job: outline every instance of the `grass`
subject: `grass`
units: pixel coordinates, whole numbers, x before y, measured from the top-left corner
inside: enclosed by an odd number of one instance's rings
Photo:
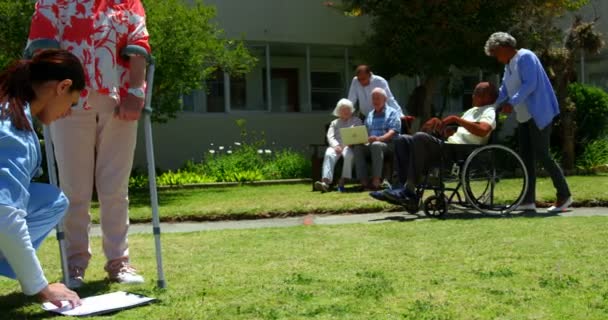
[[[279,229],[239,230],[163,235],[168,290],[160,291],[154,288],[155,272],[152,236],[134,236],[130,238],[132,257],[148,281],[142,286],[128,287],[105,283],[103,276],[99,237],[93,240],[94,258],[87,274],[88,285],[80,293],[85,296],[119,290],[127,290],[159,298],[159,303],[118,313],[114,319],[416,319],[608,319],[608,272],[605,261],[608,233],[606,216],[581,218],[527,218],[458,220],[326,226],[307,226]],[[0,278],[0,311],[3,319],[40,319],[50,317],[32,300],[24,300],[15,282]],[[46,241],[39,253],[48,277],[58,279],[60,274],[57,249],[54,241]]]
[[[197,221],[275,217],[299,215],[310,213],[341,213],[374,212],[396,210],[401,210],[401,208],[377,201],[368,196],[367,192],[341,193],[334,192],[323,194],[312,192],[309,184],[299,185],[244,186],[227,188],[185,189],[159,190],[160,212],[162,221],[183,221],[188,220]],[[588,205],[606,205],[608,201],[608,175],[602,176],[573,176],[567,178],[577,204]],[[146,222],[151,220],[151,213],[148,194],[143,192],[131,194],[131,207],[130,217],[133,222]],[[555,200],[555,191],[550,180],[546,178],[540,178],[537,183],[537,200],[543,202],[551,202]],[[93,209],[93,220],[98,223],[99,217],[97,203]]]

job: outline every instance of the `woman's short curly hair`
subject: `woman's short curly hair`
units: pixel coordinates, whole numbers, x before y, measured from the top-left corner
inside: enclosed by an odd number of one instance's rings
[[[491,56],[493,50],[500,46],[505,46],[509,47],[516,48],[517,44],[516,40],[513,36],[508,33],[504,32],[497,32],[492,34],[486,42],[484,48],[486,55]]]

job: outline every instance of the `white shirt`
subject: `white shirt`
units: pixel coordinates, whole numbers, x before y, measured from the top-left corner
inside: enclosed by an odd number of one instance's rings
[[[381,88],[385,90],[387,94],[386,106],[398,109],[400,116],[404,115],[402,109],[397,102],[390,89],[387,81],[383,77],[375,75],[372,72],[369,84],[363,87],[355,76],[353,79],[349,90],[348,99],[355,104],[359,101],[359,110],[363,115],[367,115],[373,108],[371,97],[372,91],[376,88]]]
[[[503,79],[508,95],[511,96],[518,92],[518,91],[521,86],[521,79],[519,71],[518,62],[521,55],[519,50],[516,55],[512,57],[509,63],[505,66],[505,70]],[[528,110],[528,107],[524,99],[520,104],[513,106],[514,110],[515,110],[516,118],[519,123],[524,123],[530,120],[531,116]]]
[[[496,128],[496,119],[495,105],[485,105],[487,106],[474,107],[466,111],[461,118],[466,121],[479,123],[484,122],[492,126],[492,130]],[[456,144],[475,144],[480,145],[487,144],[490,136],[489,132],[484,138],[473,134],[463,127],[461,126],[457,128],[457,132],[448,138],[447,143]]]

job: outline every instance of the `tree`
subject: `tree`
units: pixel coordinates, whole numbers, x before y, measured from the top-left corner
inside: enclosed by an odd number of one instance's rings
[[[242,41],[225,39],[223,32],[212,20],[216,13],[215,8],[203,5],[202,0],[143,0],[147,13],[147,23],[153,53],[156,59],[156,69],[153,93],[154,120],[163,122],[174,117],[181,107],[180,97],[204,86],[204,80],[210,77],[218,68],[237,76],[249,72],[256,60],[245,47]],[[31,0],[0,0],[0,67],[4,68],[10,62],[21,57],[27,38],[35,1]]]
[[[209,78],[218,68],[233,75],[242,75],[250,71],[256,60],[245,47],[242,41],[225,39],[223,32],[212,20],[216,14],[215,7],[205,6],[201,0],[194,0],[192,5],[186,4],[184,0],[143,0],[148,16],[147,22],[152,49],[155,56],[157,65],[154,89],[153,102],[155,110],[154,117],[155,121],[164,121],[174,117],[181,107],[181,95],[203,87],[204,80]]]
[[[0,71],[13,61],[22,57],[24,47],[26,43],[32,14],[34,9],[34,0],[0,0],[0,30]]]
[[[485,56],[483,47],[489,35],[496,31],[509,31],[522,43],[534,43],[538,33],[544,34],[547,30],[538,22],[551,20],[566,10],[573,10],[583,5],[587,0],[506,0],[500,1],[482,0],[344,0],[340,3],[326,2],[326,5],[340,9],[353,16],[368,15],[372,18],[371,28],[364,45],[368,54],[367,58],[376,70],[389,77],[396,74],[415,75],[423,76],[426,89],[426,97],[423,110],[417,115],[427,119],[431,113],[431,101],[436,91],[440,79],[448,74],[451,66],[461,69],[483,69],[497,71],[501,69],[495,61]],[[537,25],[541,31],[536,31]]]

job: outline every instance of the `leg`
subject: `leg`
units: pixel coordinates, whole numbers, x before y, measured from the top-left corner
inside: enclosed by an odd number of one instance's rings
[[[354,157],[354,153],[352,149],[349,147],[345,147],[342,152],[343,159],[343,163],[342,174],[341,179],[351,179],[352,177],[352,173]]]
[[[368,174],[366,158],[369,153],[369,147],[365,145],[354,145],[354,150],[355,164],[357,177],[360,181],[363,186],[366,186],[368,181]]]
[[[29,188],[30,200],[25,218],[30,239],[32,244],[33,250],[37,250],[43,241],[50,232],[59,222],[68,208],[68,201],[64,194],[59,189],[54,186],[46,184],[32,183]],[[12,268],[4,257],[0,255],[0,275],[12,278],[17,278]]]
[[[534,147],[532,144],[532,138],[531,127],[536,125],[531,120],[525,123],[520,123],[518,126],[519,153],[526,167],[528,174],[528,189],[523,199],[522,204],[530,204],[535,203],[536,171],[536,165]]]
[[[404,185],[407,180],[407,174],[409,166],[410,158],[410,149],[413,139],[412,135],[401,135],[394,139],[394,143],[395,165],[400,185]]]
[[[385,153],[387,152],[389,148],[387,143],[377,141],[370,144],[370,150],[372,161],[372,182],[374,187],[379,187],[381,179]]]
[[[411,191],[415,190],[416,185],[420,183],[423,175],[427,172],[431,164],[438,162],[441,156],[441,140],[438,139],[426,133],[416,133],[413,138],[409,155],[410,159],[408,169],[406,188]]]
[[[113,113],[116,102],[107,96],[97,95],[92,95],[88,102],[98,113],[97,153],[95,173],[95,184],[100,204],[100,219],[103,237],[103,250],[108,261],[120,259],[128,260],[128,251],[127,234],[129,225],[128,212],[128,182],[132,166],[137,134],[137,121],[124,121],[114,118]]]
[[[54,122],[51,126],[51,132],[54,143],[58,169],[60,186],[68,198],[70,203],[64,221],[68,262],[70,268],[76,267],[84,270],[88,265],[91,255],[89,244],[90,215],[89,210],[92,196],[95,147],[96,115],[94,110],[74,110],[69,117]]]
[[[332,147],[328,147],[326,150],[323,163],[323,170],[322,179],[324,183],[330,184],[333,180],[333,173],[335,165],[340,156]]]
[[[551,125],[549,125],[540,131],[534,123],[530,127],[532,145],[536,156],[541,162],[543,166],[549,173],[557,193],[558,202],[566,199],[572,195],[563,173],[560,167],[552,157],[549,151],[549,147],[551,131]]]

